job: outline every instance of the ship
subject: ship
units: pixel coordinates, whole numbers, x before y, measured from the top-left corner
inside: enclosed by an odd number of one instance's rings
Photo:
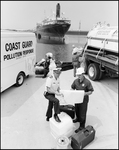
[[[51,17],[45,18],[41,23],[37,23],[36,27],[36,31],[37,39],[43,41],[41,40],[54,41],[64,42],[65,38],[64,37],[66,33],[69,29],[71,24],[71,20],[67,19],[63,16],[63,12],[61,17],[60,10],[60,5],[59,2],[56,6],[56,14]]]

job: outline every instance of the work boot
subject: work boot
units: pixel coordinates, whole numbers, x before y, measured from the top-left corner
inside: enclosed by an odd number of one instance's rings
[[[84,129],[84,127],[80,127],[74,131],[76,132],[74,133],[77,133],[83,129]]]
[[[77,118],[73,120],[73,123],[79,122],[78,119],[79,118]]]
[[[57,121],[55,122],[59,122],[60,124],[61,121],[57,115],[54,115],[54,119]]]
[[[49,121],[50,118],[48,117],[47,116],[46,121]]]

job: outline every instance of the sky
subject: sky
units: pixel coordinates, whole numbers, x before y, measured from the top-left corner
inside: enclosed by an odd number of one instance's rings
[[[91,29],[97,22],[108,23],[112,26],[118,26],[118,1],[1,1],[1,29],[34,29],[36,26],[36,24],[41,22],[46,16],[49,17],[51,16],[53,11],[56,12],[56,7],[57,3],[60,3],[61,12],[65,12],[64,16],[69,19],[71,20],[71,25],[69,30],[79,30],[79,23],[81,22],[80,30],[85,30],[87,31]]]

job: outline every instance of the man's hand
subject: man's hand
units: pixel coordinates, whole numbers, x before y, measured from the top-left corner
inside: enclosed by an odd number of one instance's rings
[[[84,96],[89,95],[93,94],[92,93],[92,91],[88,91],[90,92],[84,92]]]
[[[60,93],[60,96],[64,97],[64,94],[62,93]]]
[[[87,94],[87,92],[84,92],[84,96],[88,95]]]
[[[58,92],[54,93],[58,96],[60,96],[64,97],[64,94],[60,92]]]

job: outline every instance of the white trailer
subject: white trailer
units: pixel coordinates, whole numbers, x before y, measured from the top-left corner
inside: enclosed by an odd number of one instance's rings
[[[119,62],[118,56],[119,58],[118,49],[118,28],[119,27],[115,26],[104,25],[99,24],[90,31],[89,32],[87,36],[87,43],[84,49],[82,58],[85,70],[91,80],[97,80],[101,79],[103,74],[107,74],[111,76],[118,76],[118,60]]]
[[[34,33],[27,32],[9,31],[4,30],[3,32],[1,29],[1,92],[5,90],[11,86],[15,84],[17,85],[15,86],[20,86],[23,84],[25,77],[27,77],[33,71],[36,60],[36,38]]]

